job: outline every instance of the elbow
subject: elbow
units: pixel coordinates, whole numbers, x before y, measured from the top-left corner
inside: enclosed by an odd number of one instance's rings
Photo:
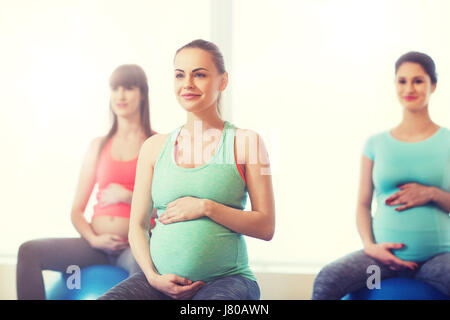
[[[267,229],[266,232],[263,233],[260,238],[262,240],[269,241],[273,239],[275,229],[273,228],[275,227],[271,227]]]

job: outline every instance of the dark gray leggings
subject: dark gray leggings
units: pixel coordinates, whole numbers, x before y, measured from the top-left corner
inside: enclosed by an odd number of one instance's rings
[[[347,294],[366,286],[367,279],[371,274],[367,272],[367,268],[372,265],[377,265],[380,269],[380,275],[381,279],[400,276],[407,277],[411,277],[420,280],[429,284],[445,294],[450,295],[450,252],[437,255],[422,263],[420,263],[418,268],[414,271],[409,270],[401,271],[394,271],[370,257],[361,250],[345,256],[325,266],[319,273],[315,279],[314,284],[312,298],[314,300],[336,300],[341,298]]]
[[[260,290],[257,283],[240,275],[231,275],[208,282],[205,286],[198,290],[196,294],[192,298],[192,300],[259,300],[260,296]],[[148,282],[143,272],[140,271],[117,285],[99,298],[99,300],[171,300],[172,298],[164,294],[151,286]]]
[[[17,271],[16,275],[17,293],[18,299],[26,299],[41,300],[45,299],[45,291],[42,270],[50,270],[62,272],[66,272],[68,266],[75,265],[81,268],[92,265],[105,264],[113,265],[121,267],[128,271],[130,275],[140,270],[131,252],[130,248],[125,249],[117,255],[111,255],[99,250],[92,248],[88,242],[83,238],[50,238],[44,239],[32,240],[24,243],[20,246],[17,259]]]

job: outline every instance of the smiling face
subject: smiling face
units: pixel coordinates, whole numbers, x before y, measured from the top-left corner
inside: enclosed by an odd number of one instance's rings
[[[400,102],[406,110],[413,112],[420,111],[427,108],[431,94],[435,91],[436,84],[432,84],[430,77],[420,64],[412,62],[404,62],[399,67],[396,74],[396,86],[398,98]]]
[[[113,111],[117,116],[122,117],[129,117],[134,115],[139,114],[140,110],[141,98],[141,94],[140,89],[136,86],[119,86],[111,88],[111,106]]]
[[[176,97],[181,106],[187,111],[192,112],[202,112],[212,107],[216,108],[219,95],[226,87],[228,80],[227,72],[220,74],[209,52],[198,48],[186,48],[177,53],[174,63],[175,74],[174,77],[174,89]]]

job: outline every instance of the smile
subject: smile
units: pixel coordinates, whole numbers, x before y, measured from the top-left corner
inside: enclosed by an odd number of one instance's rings
[[[200,95],[194,94],[183,94],[182,97],[187,100],[192,100],[197,98],[201,96]]]

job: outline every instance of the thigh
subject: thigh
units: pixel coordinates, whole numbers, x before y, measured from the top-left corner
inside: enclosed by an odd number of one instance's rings
[[[445,294],[450,295],[450,252],[440,254],[433,257],[422,264],[417,272],[414,277],[415,278],[431,285],[439,290]]]
[[[81,268],[87,266],[97,264],[110,264],[107,256],[104,252],[92,248],[84,238],[48,238],[29,241],[20,247],[21,249],[34,259],[38,260],[42,270],[51,270],[65,272],[70,265],[76,265]]]
[[[359,250],[345,256],[326,265],[319,273],[316,277],[314,284],[314,288],[313,299],[318,299],[327,296],[334,299],[338,299],[346,294],[367,286],[367,282],[371,280],[376,271],[379,275],[380,279],[388,278],[397,275],[397,272],[390,269],[381,263],[365,254],[363,250]]]
[[[124,250],[116,257],[114,257],[114,265],[115,265],[128,271],[130,275],[131,275],[141,270],[139,266],[135,260],[131,250],[128,246],[128,248]]]
[[[100,297],[99,296],[99,300],[170,300],[171,298],[165,295],[156,289],[151,286],[148,282],[143,272],[139,271],[131,276],[125,280],[121,282],[112,288]]]
[[[203,287],[193,296],[192,300],[259,300],[260,296],[260,292],[258,284],[254,281],[246,278],[240,275],[234,275],[217,279],[208,283]]]

